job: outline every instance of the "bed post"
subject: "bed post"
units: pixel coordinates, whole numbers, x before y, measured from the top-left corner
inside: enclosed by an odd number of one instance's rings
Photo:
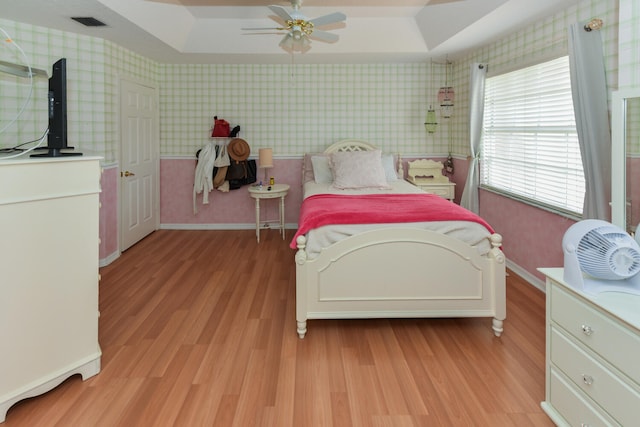
[[[302,235],[297,237],[296,242],[298,249],[295,256],[296,268],[296,309],[297,331],[299,338],[303,339],[307,331],[307,288],[305,271],[306,267],[307,255],[305,251],[306,243],[306,237]]]
[[[502,242],[502,235],[495,233],[490,236],[492,248],[488,255],[493,264],[492,270],[493,276],[492,280],[494,284],[493,288],[495,303],[495,315],[492,322],[492,326],[494,333],[497,337],[501,336],[503,329],[503,322],[506,317],[506,260],[504,254],[500,249]]]
[[[398,179],[403,180],[405,179],[404,172],[403,161],[400,152],[398,152],[397,157],[397,171]]]

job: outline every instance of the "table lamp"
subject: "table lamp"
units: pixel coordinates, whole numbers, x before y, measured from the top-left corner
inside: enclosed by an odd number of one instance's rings
[[[273,153],[272,148],[259,148],[259,154],[258,167],[264,169],[264,179],[263,184],[269,184],[268,175],[268,169],[273,168]]]

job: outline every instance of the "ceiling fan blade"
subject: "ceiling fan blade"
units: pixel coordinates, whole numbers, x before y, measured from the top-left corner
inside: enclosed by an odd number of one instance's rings
[[[336,12],[309,20],[315,26],[321,26],[341,22],[346,20],[346,15],[340,12]]]
[[[329,43],[333,43],[338,41],[339,37],[338,35],[324,31],[318,30],[314,30],[310,35],[309,37],[325,42]]]
[[[268,7],[277,15],[285,21],[292,21],[294,20],[284,7],[283,9],[283,7],[276,5],[269,5]]]
[[[285,28],[279,27],[256,27],[252,28],[242,28],[240,29],[244,31],[263,30],[281,30],[279,31],[285,30]]]

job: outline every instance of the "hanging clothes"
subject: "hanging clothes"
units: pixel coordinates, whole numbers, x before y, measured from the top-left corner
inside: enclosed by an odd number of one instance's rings
[[[209,193],[213,188],[213,169],[216,156],[216,145],[214,142],[210,142],[201,149],[198,155],[198,159],[195,170],[193,193],[193,205],[194,215],[198,213],[196,199],[197,201],[197,194],[203,193],[202,204],[209,204]]]

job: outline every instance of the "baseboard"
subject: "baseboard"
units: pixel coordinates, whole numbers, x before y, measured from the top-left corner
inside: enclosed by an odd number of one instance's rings
[[[115,261],[119,257],[121,253],[117,251],[111,254],[105,258],[100,259],[99,262],[99,267],[104,267]]]
[[[205,224],[201,223],[197,224],[185,224],[167,223],[160,225],[160,229],[175,230],[255,230],[256,224],[253,223],[213,224]],[[279,225],[277,222],[270,222],[268,227],[266,228],[263,223],[262,228],[278,229]],[[285,224],[285,229],[292,230],[297,230],[297,224]]]
[[[527,282],[533,286],[537,288],[543,292],[546,292],[545,282],[518,265],[508,260],[506,261],[507,268],[511,270]]]

